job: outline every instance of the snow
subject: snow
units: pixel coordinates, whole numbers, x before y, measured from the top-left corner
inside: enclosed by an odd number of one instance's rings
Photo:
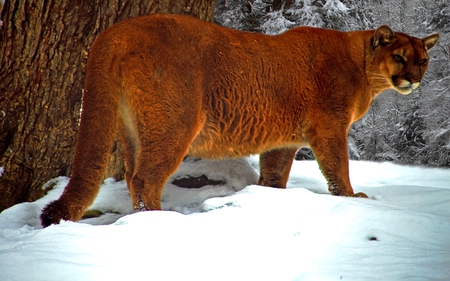
[[[351,178],[355,191],[368,193],[370,199],[336,197],[328,194],[325,181],[314,161],[294,162],[287,190],[256,186],[257,175],[244,160],[228,160],[224,162],[202,160],[184,163],[173,177],[205,174],[214,179],[226,179],[229,183],[223,186],[207,186],[197,189],[184,189],[168,183],[165,188],[162,203],[164,211],[142,212],[133,214],[125,183],[106,179],[92,208],[105,212],[103,216],[75,222],[66,222],[43,229],[39,225],[39,214],[43,206],[60,195],[69,179],[62,177],[50,182],[56,186],[47,196],[35,202],[16,205],[0,213],[0,280],[229,280],[446,280],[450,275],[450,170],[402,166],[389,163],[350,162]],[[256,156],[247,159],[253,168],[258,165]]]

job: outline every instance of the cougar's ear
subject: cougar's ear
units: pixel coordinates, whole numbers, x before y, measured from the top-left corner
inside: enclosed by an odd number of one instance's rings
[[[422,39],[423,44],[424,42],[425,50],[428,51],[434,47],[437,43],[440,37],[439,34],[432,34],[434,35],[430,35]]]
[[[376,47],[381,44],[382,45],[388,44],[395,36],[395,34],[391,29],[390,27],[386,25],[382,25],[377,29],[376,30],[373,37],[373,46]]]

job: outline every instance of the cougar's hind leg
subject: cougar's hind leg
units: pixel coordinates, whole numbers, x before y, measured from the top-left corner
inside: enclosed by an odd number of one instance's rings
[[[134,173],[136,157],[137,145],[137,140],[132,135],[133,132],[125,126],[124,122],[118,122],[119,126],[119,131],[120,139],[122,143],[123,150],[125,163],[125,178],[128,188],[130,187],[130,183],[132,176]]]
[[[183,78],[179,76],[178,69],[160,59],[157,54],[149,54],[142,56],[131,52],[122,57],[122,73],[124,94],[123,98],[126,108],[132,109],[123,114],[124,123],[132,132],[131,137],[135,139],[134,147],[135,153],[129,156],[133,163],[127,178],[132,204],[135,211],[150,210],[161,210],[161,196],[165,183],[180,165],[201,125],[200,120],[202,101],[201,83],[189,76],[191,72],[185,72]],[[158,68],[159,63],[163,63],[167,68]]]
[[[134,173],[130,181],[130,193],[132,200],[133,207],[135,211],[153,210],[161,210],[161,198],[165,183],[169,178],[177,169],[187,153],[189,146],[193,139],[193,137],[186,134],[178,134],[169,130],[164,134],[159,134],[152,130],[141,135],[141,148],[137,156],[135,166]]]
[[[286,188],[286,184],[288,180],[289,175],[292,164],[297,148],[281,148],[262,153],[260,156],[260,175],[259,184],[261,185],[279,188]]]
[[[135,211],[154,210],[161,210],[161,199],[164,186],[169,177],[176,171],[187,152],[201,125],[200,118],[200,102],[195,102],[195,95],[191,100],[193,106],[187,105],[188,101],[179,101],[185,99],[184,95],[179,95],[170,92],[166,95],[175,95],[176,97],[169,97],[165,95],[149,96],[138,101],[141,105],[132,107],[138,110],[134,113],[136,142],[128,145],[136,151],[128,156],[131,166],[127,175],[127,180],[133,207]]]

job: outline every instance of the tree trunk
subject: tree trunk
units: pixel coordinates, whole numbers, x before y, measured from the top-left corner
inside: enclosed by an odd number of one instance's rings
[[[214,0],[125,0],[121,1],[79,0],[7,0],[1,14],[3,25],[0,30],[0,165],[4,169],[0,179],[0,211],[20,202],[37,200],[47,192],[41,187],[45,182],[58,176],[69,176],[79,120],[85,67],[90,47],[97,35],[116,22],[128,18],[151,13],[179,13],[188,14],[211,21],[213,17]],[[123,176],[123,164],[120,143],[115,142],[108,173],[117,177]]]

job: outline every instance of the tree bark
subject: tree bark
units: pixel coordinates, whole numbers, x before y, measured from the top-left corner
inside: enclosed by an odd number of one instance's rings
[[[98,0],[7,0],[1,14],[3,25],[0,30],[0,165],[4,169],[0,179],[0,211],[20,202],[36,200],[44,195],[46,190],[41,187],[47,181],[58,176],[69,176],[70,172],[79,120],[85,66],[91,45],[96,37],[109,26],[123,19],[151,13],[180,13],[192,15],[209,21],[213,20],[214,0],[121,0],[102,1]],[[115,142],[108,174],[119,178],[123,176],[123,166],[120,143]]]

